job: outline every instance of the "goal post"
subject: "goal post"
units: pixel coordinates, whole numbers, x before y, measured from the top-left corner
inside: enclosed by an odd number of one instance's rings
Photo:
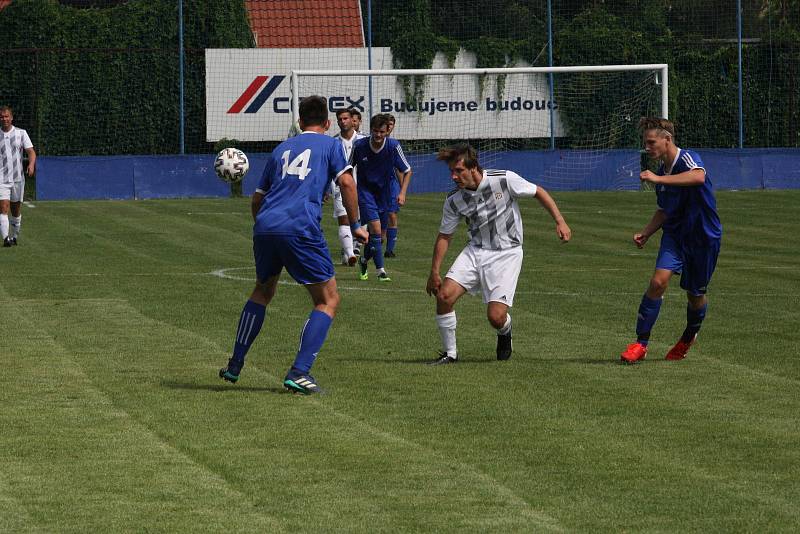
[[[300,98],[314,94],[327,96],[332,123],[335,110],[354,106],[363,114],[362,133],[369,133],[369,114],[392,113],[398,121],[393,136],[401,141],[416,173],[430,169],[438,148],[453,141],[468,141],[478,148],[482,166],[511,168],[546,187],[561,189],[639,189],[641,143],[636,127],[640,116],[654,115],[668,118],[669,81],[667,64],[487,68],[351,70],[293,70],[290,77],[292,125],[297,121]]]

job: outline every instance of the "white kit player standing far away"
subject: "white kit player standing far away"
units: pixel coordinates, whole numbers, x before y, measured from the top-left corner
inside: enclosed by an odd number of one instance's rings
[[[342,199],[340,188],[336,183],[331,182],[331,194],[333,198],[334,216],[338,223],[338,235],[341,245],[342,265],[354,266],[357,260],[348,217]],[[340,140],[345,151],[346,161],[350,160],[354,142],[358,139],[366,137],[355,130],[350,109],[341,109],[336,112],[337,122],[340,132],[333,137]],[[357,182],[357,176],[354,169],[353,177]]]
[[[26,131],[13,126],[13,110],[7,106],[0,106],[0,235],[3,241],[3,247],[10,247],[17,244],[21,223],[21,206],[24,196],[25,175],[32,176],[35,170],[36,154],[31,141]],[[28,157],[28,163],[23,174],[23,151]]]
[[[517,199],[521,197],[535,197],[556,223],[556,234],[563,243],[571,239],[571,231],[552,197],[542,188],[507,170],[483,170],[479,165],[477,151],[469,144],[461,143],[439,150],[438,159],[447,163],[453,180],[458,188],[448,195],[444,203],[442,220],[434,247],[431,271],[426,288],[427,294],[436,296],[436,319],[443,346],[438,358],[430,363],[437,365],[457,362],[455,302],[466,292],[473,294],[482,293],[489,323],[497,330],[497,343],[496,356],[498,360],[507,360],[512,354],[512,321],[508,310],[512,306],[523,257],[523,227]],[[463,217],[468,223],[469,242],[456,259],[442,281],[440,269],[453,235]]]

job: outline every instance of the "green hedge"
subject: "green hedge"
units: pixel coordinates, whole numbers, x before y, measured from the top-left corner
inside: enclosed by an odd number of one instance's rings
[[[0,78],[0,98],[19,110],[16,119],[28,126],[43,154],[144,154],[177,153],[179,146],[179,84],[178,1],[135,1],[104,9],[81,9],[63,6],[54,0],[15,0],[0,16],[0,22],[9,38],[0,43],[0,47],[35,50],[8,52],[10,77]],[[224,0],[184,0],[184,42],[188,52],[184,78],[186,124],[192,125],[194,149],[204,149],[205,124],[204,65],[198,58],[206,47],[252,47],[253,43],[243,2]]]

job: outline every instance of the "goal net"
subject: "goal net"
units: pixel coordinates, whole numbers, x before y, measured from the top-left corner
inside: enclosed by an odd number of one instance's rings
[[[546,188],[561,190],[600,189],[639,189],[641,141],[636,127],[641,116],[667,116],[667,65],[619,65],[614,66],[486,69],[367,70],[349,71],[296,70],[291,73],[292,120],[296,120],[299,99],[317,93],[328,98],[332,125],[335,130],[335,110],[354,104],[363,114],[361,133],[369,134],[369,116],[388,112],[397,119],[393,136],[399,140],[414,170],[412,189],[424,191],[446,190],[451,187],[446,170],[436,159],[438,148],[454,142],[467,141],[477,147],[482,167],[511,169]]]

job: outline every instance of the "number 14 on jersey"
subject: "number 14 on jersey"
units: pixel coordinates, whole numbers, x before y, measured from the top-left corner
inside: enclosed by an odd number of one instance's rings
[[[311,149],[306,149],[298,155],[290,162],[291,151],[289,149],[283,153],[281,157],[283,163],[282,170],[282,180],[288,175],[293,175],[297,176],[299,180],[304,180],[311,171],[308,167],[311,154]]]

